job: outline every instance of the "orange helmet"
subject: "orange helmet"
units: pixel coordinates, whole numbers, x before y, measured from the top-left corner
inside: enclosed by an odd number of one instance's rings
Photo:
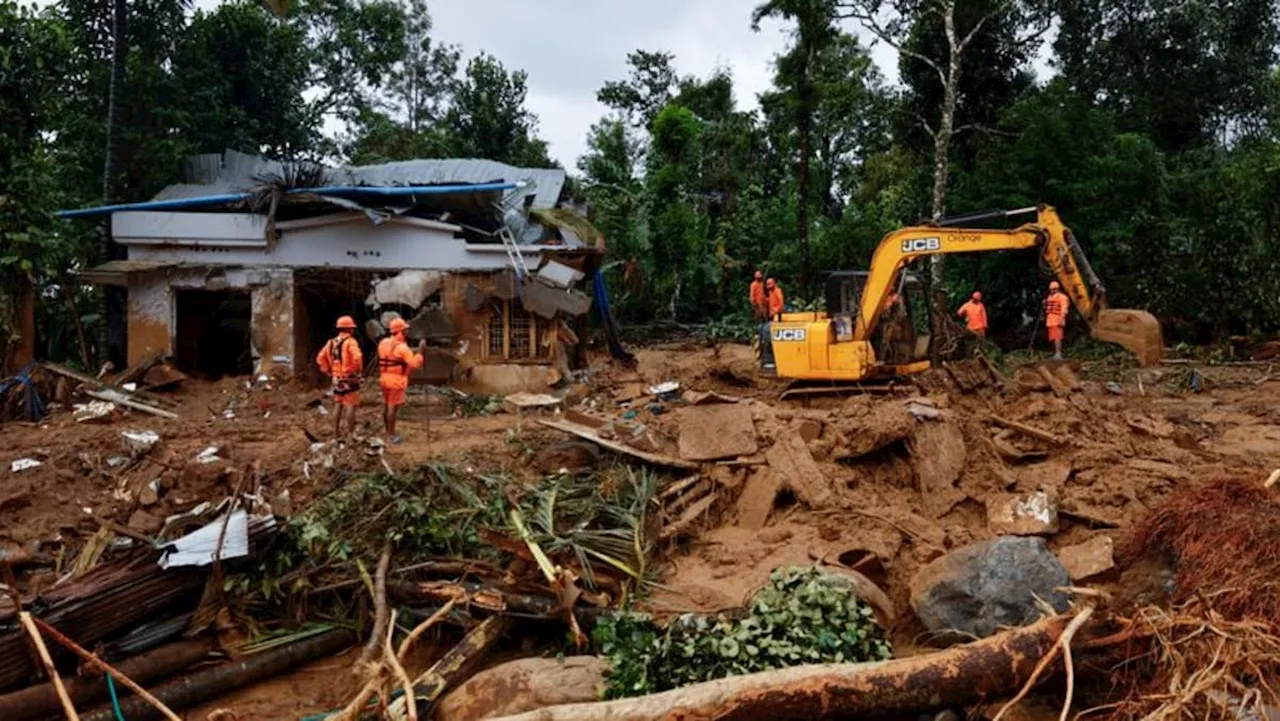
[[[972,299],[975,301],[981,301],[983,297],[981,291],[975,291],[972,295]]]
[[[391,320],[389,324],[389,329],[391,333],[397,333],[402,332],[408,328],[408,323],[401,318],[398,317]]]
[[[350,316],[342,316],[336,321],[335,328],[342,330],[353,330],[357,327],[354,319]]]
[[[1060,284],[1056,281],[1052,281],[1049,285],[1049,291],[1056,291],[1060,289]]]

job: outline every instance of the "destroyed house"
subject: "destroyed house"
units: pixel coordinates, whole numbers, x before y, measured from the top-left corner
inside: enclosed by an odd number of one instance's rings
[[[225,154],[196,156],[187,161],[187,183],[167,187],[151,201],[62,212],[63,218],[110,214],[112,237],[127,256],[81,272],[82,281],[127,289],[127,360],[130,365],[166,355],[183,371],[209,377],[256,374],[317,376],[313,361],[340,315],[355,316],[366,358],[374,358],[376,341],[392,312],[411,323],[410,337],[428,340],[427,364],[418,377],[494,393],[543,387],[567,373],[577,340],[576,323],[590,307],[590,298],[578,289],[598,268],[601,238],[584,218],[558,204],[566,177],[562,169],[525,169],[485,160],[418,160],[352,168],[288,165],[228,150]]]

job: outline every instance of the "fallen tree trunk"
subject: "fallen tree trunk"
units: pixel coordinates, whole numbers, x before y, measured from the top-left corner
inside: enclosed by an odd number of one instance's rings
[[[783,721],[790,719],[838,719],[880,715],[890,716],[945,706],[964,706],[1016,691],[1029,679],[1040,659],[1052,650],[1071,618],[1065,616],[1046,619],[1027,627],[1008,631],[977,642],[926,655],[878,663],[809,665],[710,681],[652,695],[607,702],[554,706],[494,721],[648,721],[652,720]]]
[[[196,672],[171,681],[151,690],[152,694],[170,708],[179,709],[202,703],[230,691],[276,675],[292,667],[333,654],[355,643],[356,637],[350,630],[336,629],[280,647],[251,655],[239,660]],[[140,697],[130,697],[119,700],[124,717],[132,721],[151,721],[160,717],[157,710]],[[117,718],[112,708],[108,707],[82,717],[82,721],[113,721]]]
[[[430,718],[436,704],[443,696],[445,691],[470,673],[483,655],[496,645],[511,624],[511,619],[500,616],[492,616],[474,627],[462,640],[443,656],[426,672],[414,681],[412,689],[421,718]],[[389,705],[387,716],[392,719],[406,719],[407,701],[402,696]]]
[[[141,683],[180,671],[206,658],[214,647],[213,641],[205,639],[193,639],[174,643],[120,661],[116,666],[121,672]],[[29,719],[40,718],[59,713],[60,705],[57,695],[51,684],[45,683],[0,696],[0,718],[9,721],[25,721]],[[76,678],[66,680],[65,686],[73,702],[78,706],[87,706],[98,702],[107,697],[107,685],[104,677],[94,679]]]

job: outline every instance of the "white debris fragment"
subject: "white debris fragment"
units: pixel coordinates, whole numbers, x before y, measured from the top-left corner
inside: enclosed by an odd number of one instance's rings
[[[116,407],[114,403],[98,400],[85,404],[78,404],[75,408],[73,416],[77,423],[92,422],[106,420],[116,411]]]
[[[675,381],[667,381],[647,388],[647,392],[651,395],[660,396],[671,394],[678,390],[680,386],[679,382]]]
[[[107,461],[108,467],[115,468],[125,465],[130,460],[126,457],[122,456],[111,456]]]
[[[156,432],[148,430],[141,431],[125,431],[121,434],[124,441],[125,448],[132,455],[136,457],[144,454],[150,451],[159,441],[160,437]]]
[[[161,568],[204,566],[212,564],[216,558],[223,560],[245,557],[249,552],[248,526],[249,514],[243,510],[236,510],[228,517],[220,517],[193,532],[173,541],[158,562]],[[223,542],[219,548],[220,537]]]
[[[135,392],[138,386],[136,382],[130,382],[122,385],[121,387],[125,390],[129,392]]]
[[[219,455],[220,449],[218,446],[208,446],[195,456],[195,461],[204,464],[217,462],[222,460]]]
[[[11,463],[10,468],[12,473],[15,473],[39,467],[43,465],[42,462],[31,458],[22,458],[16,460]]]

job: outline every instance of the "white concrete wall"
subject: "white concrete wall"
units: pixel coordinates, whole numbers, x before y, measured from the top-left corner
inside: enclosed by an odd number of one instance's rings
[[[317,219],[280,223],[278,240],[271,249],[265,241],[265,222],[261,216],[242,214],[147,212],[116,213],[113,217],[113,237],[128,248],[128,259],[206,265],[345,268],[378,270],[433,269],[452,271],[493,271],[508,267],[508,258],[500,244],[471,245],[454,236],[454,226],[411,218],[393,218],[376,225],[362,215],[353,214],[337,219]],[[546,246],[522,248],[527,264],[534,267]]]

